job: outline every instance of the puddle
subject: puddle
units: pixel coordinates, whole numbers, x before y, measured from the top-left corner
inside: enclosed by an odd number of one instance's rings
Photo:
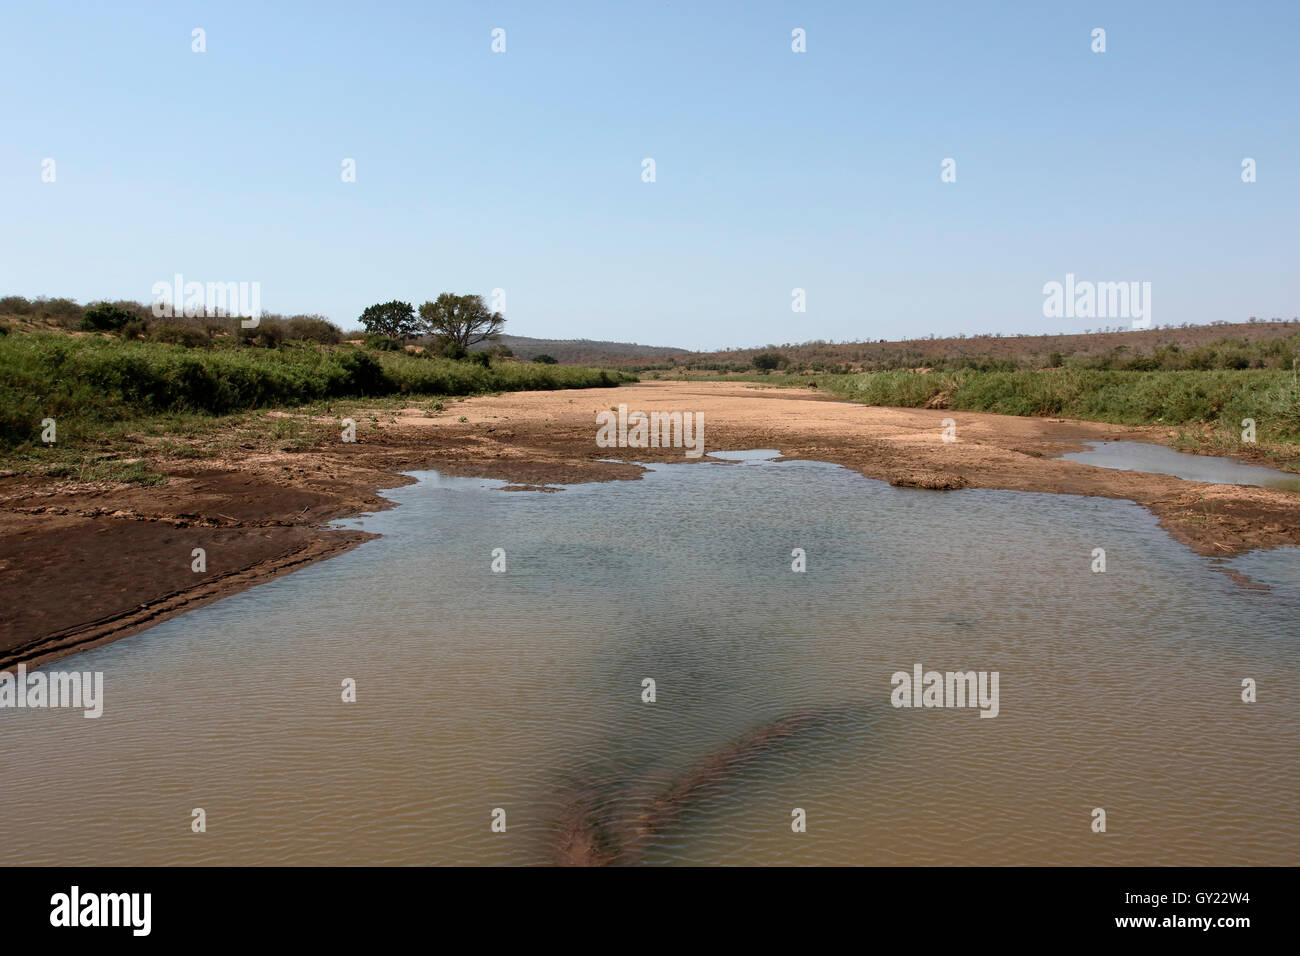
[[[1166,475],[1197,482],[1245,485],[1300,491],[1300,475],[1245,463],[1229,458],[1184,453],[1159,444],[1127,441],[1085,442],[1089,451],[1069,453],[1061,457],[1067,460],[1100,467]]]

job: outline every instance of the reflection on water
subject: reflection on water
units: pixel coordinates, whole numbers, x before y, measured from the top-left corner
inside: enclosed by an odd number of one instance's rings
[[[1144,509],[1122,501],[993,491],[930,492],[890,487],[834,465],[745,458],[744,464],[655,464],[641,481],[570,486],[558,494],[495,492],[499,483],[422,473],[420,482],[388,493],[401,506],[353,523],[385,535],[341,556],[53,666],[105,672],[105,716],[91,721],[71,711],[0,710],[0,863],[860,863],[1219,864],[1300,862],[1296,550],[1240,558],[1243,572],[1281,586],[1249,592],[1167,537]],[[1000,713],[890,707],[891,675],[916,665],[1000,672]],[[1092,808],[1107,809],[1109,833],[1090,832]],[[1242,678],[1259,681],[1258,703],[1240,702]],[[190,811],[205,808],[209,832],[190,833]],[[340,703],[342,679],[357,680],[357,704]],[[507,833],[490,832],[492,809],[506,809]],[[793,809],[807,812],[807,833],[791,832]],[[1106,549],[1107,572],[1090,572],[1096,547]],[[792,573],[793,549],[805,549],[807,573]],[[644,678],[656,681],[656,702],[642,702]],[[505,549],[506,572],[491,572],[496,548]]]
[[[1261,486],[1300,491],[1300,475],[1245,463],[1228,458],[1183,453],[1159,444],[1127,441],[1085,442],[1090,450],[1065,454],[1064,459],[1106,468],[1170,475],[1190,481]]]

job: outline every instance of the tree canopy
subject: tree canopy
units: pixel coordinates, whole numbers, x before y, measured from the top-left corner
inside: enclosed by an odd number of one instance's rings
[[[420,326],[416,319],[414,308],[411,304],[394,300],[386,303],[372,305],[364,310],[360,317],[360,322],[368,333],[396,338],[410,338],[420,333]]]
[[[445,342],[465,348],[482,341],[496,339],[504,326],[505,318],[498,312],[490,312],[481,295],[442,293],[433,302],[425,302],[419,309],[422,330]]]

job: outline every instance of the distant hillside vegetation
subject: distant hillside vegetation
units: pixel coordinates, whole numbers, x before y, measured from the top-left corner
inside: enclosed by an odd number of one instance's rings
[[[1141,367],[1144,362],[1154,368],[1289,367],[1300,330],[1300,320],[1294,319],[1155,328],[1149,330],[1102,331],[1049,335],[980,335],[888,341],[827,342],[822,340],[707,352],[605,341],[544,339],[502,334],[499,341],[522,360],[548,354],[564,364],[580,364],[639,371],[745,372],[766,367],[788,371],[849,372],[918,368],[978,368],[989,369],[1042,368],[1064,365],[1107,368]]]
[[[1054,367],[1064,364],[1086,367],[1138,367],[1138,355],[1154,367],[1289,367],[1300,328],[1300,319],[1158,327],[1140,331],[1111,331],[1050,335],[982,335],[890,341],[832,343],[821,341],[696,353],[685,359],[677,357],[662,365],[621,366],[646,370],[650,368],[737,372],[755,368],[755,357],[766,356],[780,369],[849,372],[931,367],[938,369],[971,368],[1001,369]]]
[[[507,346],[516,358],[530,360],[538,355],[549,355],[564,364],[594,364],[606,367],[624,367],[632,365],[659,364],[670,365],[673,358],[684,359],[692,355],[690,351],[682,348],[647,346],[637,344],[583,339],[548,339],[502,334],[496,343],[480,343],[475,349],[489,349],[493,344]]]

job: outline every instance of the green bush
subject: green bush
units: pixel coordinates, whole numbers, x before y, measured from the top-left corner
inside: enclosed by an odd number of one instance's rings
[[[244,327],[241,322],[237,335],[239,341],[242,345],[275,349],[282,345],[286,337],[286,330],[285,323],[260,319],[258,324],[251,327]]]
[[[195,326],[174,322],[164,322],[149,328],[147,334],[151,341],[168,344],[184,346],[189,348],[207,346],[210,342],[210,338],[203,330]],[[127,333],[128,325],[123,327],[123,338],[131,338]]]
[[[247,349],[230,344],[199,349],[158,341],[143,342],[101,337],[72,338],[57,332],[0,336],[0,447],[11,448],[38,440],[42,417],[58,419],[60,443],[93,434],[98,425],[162,413],[180,412],[222,414],[265,407],[298,405],[326,398],[396,394],[459,395],[497,391],[598,387],[636,380],[634,376],[581,367],[507,363],[491,368],[468,362],[419,357],[402,352],[377,354],[353,347],[296,347],[273,350]],[[205,335],[200,329],[176,323],[185,334]]]
[[[341,382],[334,386],[342,394],[352,394],[366,396],[376,396],[386,394],[393,391],[392,384],[379,361],[367,353],[353,350],[331,356],[343,374]]]
[[[342,329],[320,316],[297,315],[285,320],[284,325],[285,339],[290,340],[315,342],[321,344],[339,344],[342,340]]]
[[[101,302],[90,305],[83,312],[81,318],[81,329],[88,331],[116,331],[135,318],[132,313],[114,304]]]
[[[1278,370],[1126,371],[1067,368],[1058,370],[1020,370],[1012,372],[957,371],[949,373],[877,372],[838,377],[827,386],[851,400],[882,406],[923,407],[942,395],[944,408],[1026,416],[1061,416],[1126,424],[1160,423],[1165,424],[1214,423],[1239,429],[1242,418],[1256,419],[1261,440],[1300,442],[1300,392],[1290,373]]]
[[[459,343],[445,338],[436,337],[425,346],[425,350],[428,355],[455,361],[464,360],[469,354],[468,350]]]
[[[123,325],[118,334],[125,340],[133,340],[146,337],[149,330],[149,325],[146,320],[138,319],[132,319]]]

